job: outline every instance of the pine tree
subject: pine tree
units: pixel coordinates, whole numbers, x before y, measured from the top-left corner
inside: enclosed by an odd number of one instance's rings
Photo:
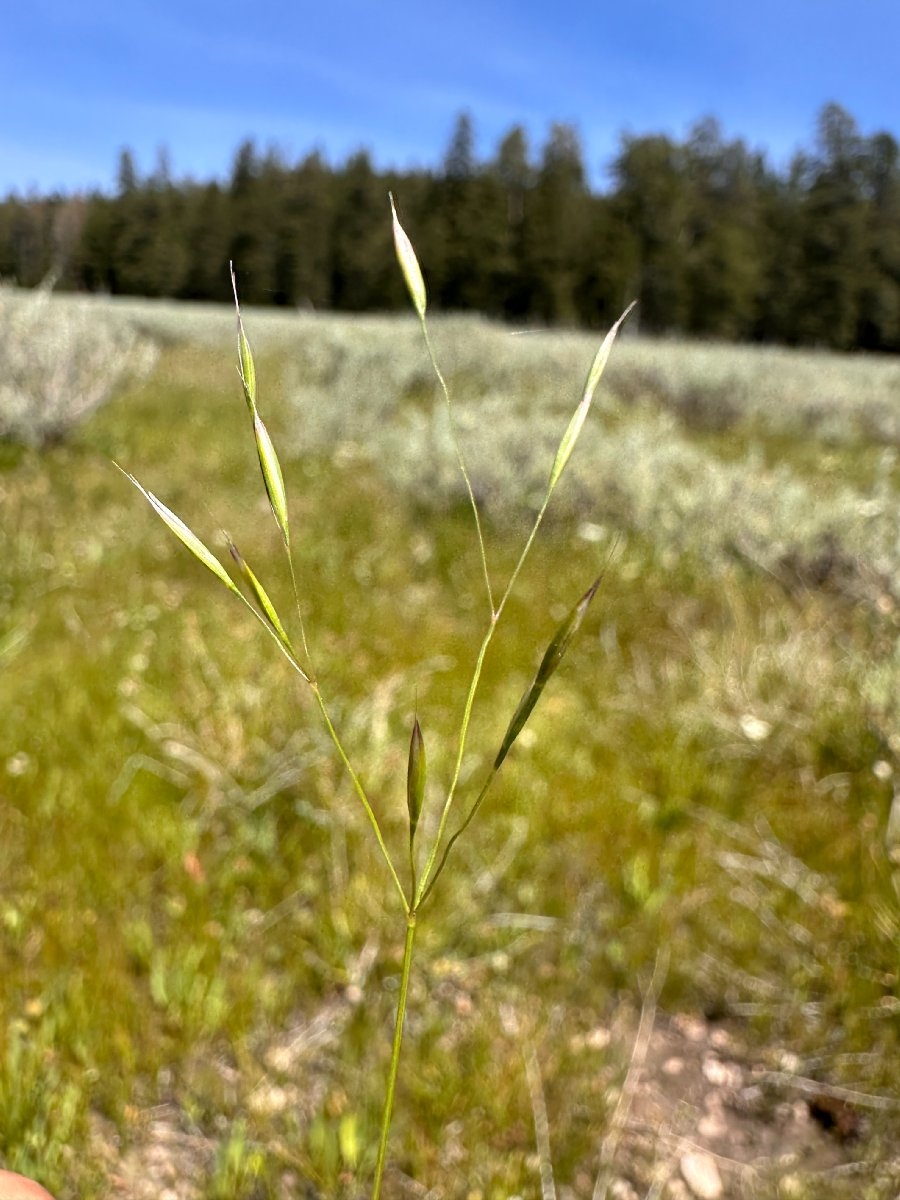
[[[898,351],[900,347],[900,146],[890,134],[880,133],[867,140],[864,157],[864,185],[867,202],[867,222],[866,237],[869,249],[867,269],[860,296],[859,344],[865,348]]]
[[[386,282],[392,271],[390,232],[385,216],[385,192],[374,170],[368,153],[360,150],[348,160],[336,181],[330,240],[331,248],[331,303],[337,310],[364,311],[382,306]]]
[[[838,105],[830,104],[822,110],[818,122],[816,154],[809,162],[802,222],[803,250],[803,304],[797,316],[797,330],[802,341],[848,349],[855,344],[862,314],[861,308],[866,252],[866,207],[864,201],[862,166],[862,142],[854,119]]]
[[[682,149],[664,135],[625,137],[620,152],[612,167],[618,193],[619,211],[637,246],[637,272],[636,287],[641,325],[652,331],[682,331],[688,326],[690,305],[687,265],[687,251],[690,235],[690,197]]]
[[[510,317],[521,317],[527,314],[531,300],[531,288],[526,269],[526,216],[534,186],[535,172],[531,163],[526,132],[520,124],[509,130],[500,143],[490,172],[499,186],[503,214],[502,231],[495,273],[492,285],[498,298],[500,313]]]
[[[757,162],[741,141],[724,142],[718,122],[710,118],[697,124],[690,133],[685,150],[685,168],[689,190],[686,263],[689,298],[686,331],[696,334],[731,339],[745,338],[752,333],[762,286],[762,264],[756,248],[760,241]]]
[[[543,149],[524,229],[525,260],[532,287],[532,313],[547,322],[575,322],[578,310],[577,293],[584,256],[584,244],[590,221],[590,205],[580,140],[573,126],[553,122]]]

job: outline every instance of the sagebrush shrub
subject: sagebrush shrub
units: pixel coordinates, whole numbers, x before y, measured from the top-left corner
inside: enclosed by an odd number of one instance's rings
[[[155,344],[139,334],[131,324],[100,313],[91,298],[55,297],[47,285],[28,293],[8,286],[0,286],[0,321],[4,335],[0,342],[0,438],[36,448],[64,439],[77,423],[107,401],[129,376],[143,376],[151,371],[158,355]]]

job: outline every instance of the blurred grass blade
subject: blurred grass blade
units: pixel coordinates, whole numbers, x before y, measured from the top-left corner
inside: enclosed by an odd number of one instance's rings
[[[255,413],[254,418],[254,431],[260,464],[267,492],[272,509],[282,533],[286,545],[289,544],[288,512],[285,486],[279,461],[269,433],[261,418]]]
[[[389,193],[392,214],[393,232],[396,254],[413,303],[420,319],[424,319],[427,302],[426,291],[423,276],[411,241],[400,223],[396,210],[393,195]]]
[[[562,438],[552,467],[548,488],[548,493],[553,490],[569,460],[589,411],[595,391],[609,358],[615,338],[621,326],[635,305],[633,301],[609,331],[596,354],[588,375],[581,400]]]
[[[229,548],[231,555],[251,590],[258,604],[261,611],[286,649],[293,655],[293,648],[276,610],[263,586],[255,574],[247,563],[234,543],[229,538]]]
[[[409,751],[407,779],[407,801],[409,816],[409,831],[410,845],[412,846],[424,801],[427,767],[424,740],[417,717],[412,728]]]
[[[230,264],[231,278],[236,309],[238,330],[240,373],[244,392],[251,414],[255,417],[256,413],[257,393],[257,388],[255,364],[250,346],[243,327],[237,291],[236,278],[233,264]]]
[[[178,517],[151,492],[143,487],[136,478],[119,466],[115,464],[122,473],[145,497],[161,519],[194,555],[204,565],[231,591],[241,595],[239,590],[221,563],[183,521]]]
[[[547,683],[559,665],[571,642],[581,625],[588,608],[602,580],[598,577],[561,624],[546,650],[534,680],[523,696],[513,716],[493,765],[494,772],[499,768],[528,719]]]

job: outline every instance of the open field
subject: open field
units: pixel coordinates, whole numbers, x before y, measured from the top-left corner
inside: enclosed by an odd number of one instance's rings
[[[694,1145],[714,1154],[728,1196],[893,1199],[900,1184],[900,802],[892,803],[900,762],[900,366],[894,360],[627,340],[618,345],[554,507],[489,657],[462,782],[476,788],[545,644],[573,600],[608,562],[598,599],[421,925],[387,1194],[496,1200],[547,1195],[550,1158],[560,1198],[685,1196],[681,1164]],[[235,374],[233,314],[227,309],[50,299],[131,361],[114,397],[43,448],[0,444],[0,1165],[36,1175],[62,1200],[114,1197],[359,1197],[370,1180],[401,949],[385,873],[310,700],[258,628],[155,519],[109,462],[116,458],[221,551],[224,525],[285,610],[290,596]],[[414,321],[247,312],[265,412],[285,464],[304,613],[331,706],[403,861],[406,751],[414,709],[426,734],[435,796],[449,776],[465,690],[487,617],[479,558],[441,404]],[[597,343],[584,335],[507,330],[471,319],[443,318],[432,331],[455,401],[495,579],[510,572]],[[21,383],[42,361],[18,354]]]

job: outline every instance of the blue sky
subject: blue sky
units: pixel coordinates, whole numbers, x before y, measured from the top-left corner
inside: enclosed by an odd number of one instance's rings
[[[379,166],[435,165],[443,154],[455,116],[464,108],[474,117],[479,155],[488,155],[512,123],[524,124],[537,151],[552,120],[571,121],[580,132],[591,177],[601,184],[622,132],[684,135],[695,119],[715,114],[728,136],[741,136],[781,166],[795,149],[812,145],[816,113],[832,99],[848,109],[866,134],[886,129],[900,137],[900,4],[891,0],[550,0],[416,0],[245,1],[219,0],[31,0],[15,5],[7,0],[0,37],[0,66],[5,102],[0,128],[0,193],[112,186],[119,149],[132,147],[141,171],[152,170],[160,145],[168,147],[174,176],[224,177],[237,144],[246,137],[279,145],[292,160],[317,147],[335,162],[366,146]]]

